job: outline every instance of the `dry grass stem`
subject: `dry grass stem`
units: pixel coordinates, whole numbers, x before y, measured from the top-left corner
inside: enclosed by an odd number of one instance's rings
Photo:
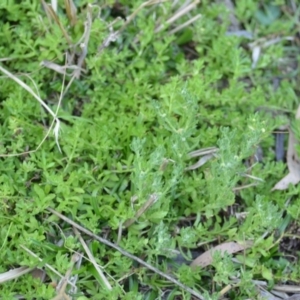
[[[111,32],[109,35],[98,48],[98,55],[107,47],[108,47],[110,43],[116,41],[120,34],[132,21],[139,12],[144,8],[151,5],[160,4],[169,0],[149,0],[140,5],[130,16],[126,18],[126,20],[119,30],[115,31],[111,28],[112,24],[109,27],[111,31]]]
[[[62,66],[57,64],[50,61],[45,60],[41,62],[40,66],[43,66],[49,69],[53,70],[58,73],[63,75],[72,76],[74,73],[74,71],[70,73],[68,73],[65,71],[69,69],[71,70],[75,70],[75,71],[79,69],[80,68],[76,65],[72,65]],[[86,73],[86,70],[82,69],[80,69],[80,72],[82,72]]]
[[[202,17],[201,16],[200,14],[198,15],[197,15],[192,18],[184,23],[169,31],[169,34],[173,34],[185,28],[186,27],[187,27]]]
[[[36,149],[29,151],[25,151],[21,153],[7,154],[0,154],[0,157],[9,157],[18,156],[22,155],[36,152],[42,145],[48,136],[49,136],[52,129],[54,125],[54,123],[56,123],[54,128],[53,130],[55,138],[56,143],[60,152],[61,152],[61,150],[58,142],[58,138],[60,126],[60,122],[58,118],[57,117],[58,112],[61,103],[62,97],[60,97],[57,108],[55,114],[44,101],[25,83],[18,78],[7,70],[1,66],[0,67],[0,71],[10,78],[12,79],[33,96],[51,115],[53,118],[53,120],[46,134]],[[63,83],[62,88],[62,90],[64,85]]]
[[[24,266],[23,267],[12,269],[6,272],[0,274],[0,284],[1,284],[8,281],[13,280],[14,280],[19,277],[32,271],[35,268],[31,268]]]
[[[180,282],[171,276],[167,274],[164,273],[158,269],[147,263],[138,257],[130,253],[113,243],[95,234],[63,215],[56,211],[51,208],[47,208],[47,210],[58,217],[87,235],[92,237],[98,241],[118,251],[119,252],[123,255],[137,262],[143,266],[164,278],[173,283],[184,290],[188,292],[192,295],[202,300],[204,300],[204,298],[201,294],[185,285]]]
[[[192,0],[186,0],[181,6],[178,10],[179,11],[183,9],[190,4]],[[177,0],[179,1],[174,1],[174,3],[172,3],[172,7],[174,7],[181,1]]]
[[[196,163],[184,169],[187,171],[190,170],[194,170],[201,167],[202,166],[208,161],[212,158],[215,157],[216,153],[218,150],[218,148],[214,147],[208,147],[210,148],[205,148],[193,151],[187,154],[191,158],[202,156]]]
[[[70,277],[75,264],[80,258],[80,254],[75,253],[75,254],[72,255],[71,260],[72,265],[71,266],[67,271],[65,275],[61,280],[56,289],[58,293],[58,295],[52,299],[50,300],[71,300],[71,296],[70,298],[66,293],[66,290],[68,283]]]
[[[105,276],[95,260],[95,259],[87,245],[79,232],[74,226],[73,229],[75,233],[83,247],[90,261],[94,266],[96,270],[101,278],[105,286],[108,290],[112,290],[112,288],[109,282]]]
[[[46,110],[55,118],[56,118],[56,116],[55,114],[40,97],[25,83],[18,78],[14,75],[1,66],[0,67],[0,71],[1,71],[10,78],[14,80],[16,82],[23,88],[31,94]]]
[[[65,5],[67,16],[69,20],[71,25],[74,26],[77,22],[77,9],[73,1],[74,0],[64,0],[65,4]]]
[[[257,181],[264,182],[264,180],[258,177],[248,174],[241,174],[242,177],[245,177],[250,178]]]
[[[232,190],[234,191],[238,191],[249,188],[259,185],[256,183],[252,183],[250,184],[241,186],[233,188]]]
[[[205,155],[210,154],[216,153],[219,149],[215,147],[207,147],[209,148],[205,148],[193,151],[189,153],[188,154],[189,158],[190,156],[191,158]]]
[[[20,245],[20,247],[32,256],[37,259],[41,262],[42,262],[44,261],[29,249],[23,245]],[[55,275],[56,274],[58,277],[63,278],[65,277],[61,274],[55,269],[50,265],[46,263],[45,262],[45,267],[52,271]],[[68,281],[68,284],[72,285],[74,284],[70,281]]]
[[[58,16],[56,12],[51,5],[47,4],[44,0],[41,0],[42,4],[47,15],[50,20],[53,19],[57,25],[58,25],[62,32],[65,38],[69,45],[72,45],[72,43],[71,39],[61,23]]]
[[[136,220],[150,208],[158,199],[158,198],[157,194],[151,194],[149,198],[141,207],[136,213],[134,217],[128,220],[124,223],[124,228],[126,228],[133,224]]]
[[[58,5],[58,1],[56,0],[51,0],[51,6],[55,13],[56,12],[57,12]]]
[[[78,59],[77,65],[78,67],[78,69],[74,71],[74,77],[77,79],[79,79],[81,70],[85,59],[88,53],[88,46],[92,24],[92,12],[91,10],[92,6],[90,5],[88,5],[87,12],[87,19],[85,22],[84,26],[85,28],[83,38],[82,36],[83,42],[80,42],[81,54]]]
[[[159,25],[155,30],[156,33],[164,29],[166,25],[166,28],[178,19],[189,12],[196,7],[199,2],[200,4],[200,0],[195,0],[194,2],[184,7],[182,7],[170,18],[163,24]]]
[[[198,162],[184,169],[187,171],[188,170],[194,170],[201,167],[202,166],[208,161],[215,156],[213,155],[215,154],[209,154],[202,156],[198,161]]]

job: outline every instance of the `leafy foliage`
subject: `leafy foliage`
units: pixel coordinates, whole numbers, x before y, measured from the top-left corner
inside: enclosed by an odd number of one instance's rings
[[[166,29],[155,33],[156,20],[167,20],[172,10],[171,5],[144,8],[110,45],[100,52],[99,47],[109,34],[109,25],[118,13],[122,17],[135,11],[142,1],[120,1],[120,9],[111,0],[100,10],[95,5],[92,10],[93,20],[84,68],[87,72],[73,82],[63,98],[58,117],[61,121],[60,153],[51,135],[35,153],[1,158],[0,193],[0,241],[1,273],[20,266],[45,268],[47,276],[44,283],[30,274],[19,277],[17,282],[8,281],[0,286],[2,299],[11,299],[20,293],[27,299],[51,299],[56,295],[55,284],[61,279],[46,264],[64,275],[70,267],[70,258],[76,252],[84,253],[84,249],[70,226],[47,211],[50,206],[95,233],[108,239],[167,273],[175,274],[182,283],[203,293],[207,299],[216,299],[225,285],[238,282],[228,295],[234,300],[257,296],[253,279],[266,280],[270,286],[275,282],[297,281],[300,273],[298,264],[292,264],[283,255],[277,241],[299,216],[298,186],[285,192],[271,192],[271,188],[285,172],[284,163],[275,161],[273,131],[288,120],[283,114],[275,118],[277,111],[292,112],[297,102],[296,74],[292,76],[288,68],[276,90],[271,87],[284,66],[282,60],[291,49],[283,42],[270,46],[260,58],[256,68],[252,68],[251,54],[243,38],[226,34],[229,21],[217,20],[224,9],[221,5],[204,0],[191,14],[201,13],[202,18],[182,31],[170,35]],[[0,40],[1,64],[20,78],[41,96],[54,111],[57,107],[63,82],[62,75],[40,65],[41,61],[47,60],[63,66],[70,46],[59,26],[50,21],[39,2],[25,1],[3,1],[0,5]],[[108,292],[93,264],[85,258],[79,269],[72,271],[78,275],[76,299],[157,299],[165,294],[171,299],[191,299],[189,294],[105,245],[86,239],[89,249],[111,284],[113,289]],[[35,149],[43,138],[52,120],[44,109],[20,86],[8,78],[1,76],[0,153],[4,155]],[[282,13],[281,6],[269,3],[260,5],[258,1],[236,1],[235,14],[239,22],[256,33],[258,37],[278,33],[287,36],[294,22]],[[243,255],[216,254],[212,264],[206,269],[191,269],[187,263],[206,249],[203,245],[228,240],[253,240],[253,247]],[[60,7],[57,15],[75,45],[83,33],[88,1],[79,1],[76,25],[71,26],[64,10]],[[185,170],[191,163],[188,152],[213,146],[219,147],[216,153],[203,167],[190,171]],[[263,159],[257,159],[259,149],[263,152]],[[125,20],[119,20],[115,27],[120,28]],[[290,207],[285,206],[287,198],[292,198]],[[66,75],[65,86],[72,80]],[[35,256],[28,253],[24,248],[32,250]],[[189,59],[188,50],[194,54]],[[132,219],[130,226],[123,226]],[[186,22],[192,16],[184,16]]]

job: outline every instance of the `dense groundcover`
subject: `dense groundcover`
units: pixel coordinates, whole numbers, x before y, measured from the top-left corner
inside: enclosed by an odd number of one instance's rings
[[[285,299],[299,293],[300,266],[298,261],[299,237],[299,196],[300,166],[298,141],[300,137],[298,104],[299,80],[298,72],[300,11],[295,1],[262,1],[254,0],[224,1],[74,1],[12,1],[0,1],[0,169],[0,299],[150,299]]]

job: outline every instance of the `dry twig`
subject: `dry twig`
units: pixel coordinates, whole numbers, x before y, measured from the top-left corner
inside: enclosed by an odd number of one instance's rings
[[[183,284],[171,276],[167,274],[164,273],[158,269],[139,258],[133,255],[115,244],[95,234],[83,227],[51,208],[47,208],[47,210],[58,217],[85,234],[92,237],[102,243],[116,250],[122,254],[123,255],[137,262],[143,266],[156,273],[162,277],[175,284],[179,287],[188,292],[192,295],[196,297],[201,300],[204,300],[204,297],[198,292],[194,290]]]

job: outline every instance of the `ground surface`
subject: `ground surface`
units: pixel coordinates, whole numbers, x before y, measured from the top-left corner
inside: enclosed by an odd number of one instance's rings
[[[1,1],[0,6],[0,118],[1,122],[0,135],[1,172],[0,177],[0,295],[1,299],[231,299],[298,299],[300,271],[298,258],[299,240],[299,186],[300,176],[299,145],[299,52],[300,8],[296,1],[136,1],[71,1],[48,4],[43,1]]]

